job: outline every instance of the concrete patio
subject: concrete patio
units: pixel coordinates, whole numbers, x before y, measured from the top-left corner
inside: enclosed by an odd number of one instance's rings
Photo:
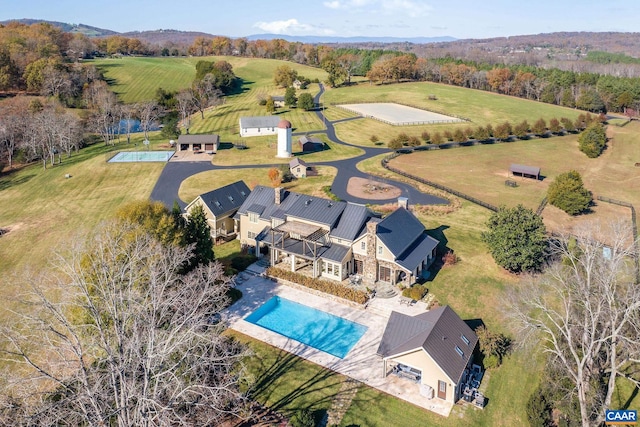
[[[243,273],[236,287],[242,291],[243,297],[227,310],[230,328],[361,382],[367,385],[443,416],[448,416],[453,405],[437,398],[429,399],[421,395],[417,383],[392,375],[383,378],[383,361],[376,353],[389,316],[392,310],[412,315],[426,311],[426,306],[420,302],[409,306],[400,304],[398,296],[388,299],[374,298],[366,309],[358,308],[336,301],[329,296],[323,297],[284,285],[280,285],[269,279],[260,276],[261,269],[254,265],[249,270],[249,274]],[[247,316],[269,299],[277,295],[367,326],[368,330],[343,360],[243,320]]]

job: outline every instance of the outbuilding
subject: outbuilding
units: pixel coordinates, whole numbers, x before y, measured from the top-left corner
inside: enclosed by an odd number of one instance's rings
[[[197,151],[216,152],[219,144],[219,136],[214,134],[207,134],[191,135],[180,135],[178,139],[177,146],[178,151]]]
[[[529,178],[537,180],[541,179],[540,178],[540,168],[538,167],[521,165],[517,164],[510,164],[510,173],[514,176],[520,176],[525,178]]]
[[[252,116],[250,117],[243,117],[239,118],[240,134],[243,137],[273,135],[277,133],[278,124],[281,122],[281,118],[277,116]]]

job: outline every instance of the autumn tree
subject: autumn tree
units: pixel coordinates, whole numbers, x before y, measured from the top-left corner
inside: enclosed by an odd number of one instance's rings
[[[281,184],[282,180],[280,170],[277,168],[273,167],[268,170],[268,177],[273,187],[277,187]]]
[[[556,118],[551,118],[549,122],[549,131],[550,131],[555,134],[559,134],[562,130],[562,127],[560,121]]]
[[[533,277],[509,298],[512,317],[519,326],[519,340],[548,355],[547,364],[558,373],[551,378],[554,388],[559,388],[578,401],[580,423],[583,427],[600,426],[604,421],[605,410],[612,407],[615,394],[623,383],[629,382],[637,388],[640,382],[628,373],[637,370],[640,339],[637,332],[640,328],[640,288],[637,284],[633,260],[638,246],[628,225],[617,222],[601,229],[600,224],[591,222],[578,225],[569,232],[562,233],[551,241],[552,262],[542,276]],[[608,242],[601,241],[604,236]],[[565,381],[570,387],[564,387]]]
[[[546,122],[542,117],[535,122],[533,126],[531,126],[531,131],[537,135],[537,136],[541,137],[545,135],[547,131],[547,126]]]
[[[86,239],[76,242],[69,251],[52,256],[52,271],[28,279],[16,314],[19,320],[0,328],[3,343],[2,352],[15,366],[8,391],[20,408],[14,415],[22,418],[11,420],[14,425],[94,425],[98,426],[219,425],[222,419],[243,409],[245,399],[238,387],[244,376],[241,360],[246,354],[244,347],[234,340],[223,335],[224,322],[212,322],[228,304],[229,278],[223,274],[223,266],[218,263],[202,266],[185,275],[180,267],[193,256],[188,249],[163,244],[147,233],[128,223],[112,222],[101,226]]]
[[[518,138],[523,139],[527,139],[529,133],[529,129],[530,127],[527,121],[528,120],[523,120],[523,121],[515,125],[513,129],[513,134]]]
[[[283,65],[276,68],[274,76],[274,84],[284,88],[292,86],[297,77],[298,73],[289,66],[287,65]]]
[[[272,97],[269,96],[266,100],[265,106],[266,112],[270,114],[274,113],[276,109],[275,104],[275,103]]]

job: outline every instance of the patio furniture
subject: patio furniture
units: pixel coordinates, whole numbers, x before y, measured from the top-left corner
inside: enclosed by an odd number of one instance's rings
[[[401,296],[400,297],[399,301],[401,305],[404,305],[411,306],[416,302],[412,299],[407,297]]]

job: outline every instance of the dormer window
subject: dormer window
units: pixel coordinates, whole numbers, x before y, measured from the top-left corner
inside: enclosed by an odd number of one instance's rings
[[[221,206],[220,202],[216,200],[215,203],[215,204],[219,209]]]

